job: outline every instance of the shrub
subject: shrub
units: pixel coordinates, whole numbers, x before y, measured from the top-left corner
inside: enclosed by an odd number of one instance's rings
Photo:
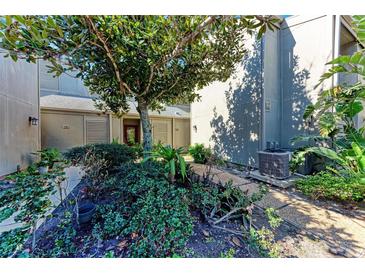
[[[138,158],[142,158],[144,154],[142,153],[144,152],[143,145],[139,143],[136,143],[131,146],[131,147],[134,151],[136,155]]]
[[[208,158],[212,155],[212,152],[210,148],[205,148],[203,144],[196,144],[194,145],[189,147],[189,154],[194,158],[194,162],[197,163],[203,164],[207,162]]]
[[[315,199],[321,198],[344,201],[354,201],[359,202],[365,200],[365,183],[359,179],[356,175],[352,175],[336,176],[328,172],[321,172],[315,175],[306,177],[306,178],[296,181],[296,185],[299,190],[305,194]]]
[[[51,168],[53,167],[54,163],[60,161],[61,159],[61,154],[59,150],[55,148],[45,148],[47,149],[43,149],[33,154],[39,155],[40,157],[40,161],[36,164],[38,167],[41,166],[48,166]]]
[[[181,176],[182,180],[184,180],[186,176],[186,163],[182,155],[184,149],[181,147],[176,149],[169,145],[164,146],[160,143],[156,145],[156,146],[149,156],[144,159],[144,162],[150,160],[160,160],[164,163],[166,173],[168,177],[171,182],[175,182],[178,174]]]
[[[123,144],[111,143],[113,144],[89,144],[84,146],[78,147],[74,147],[64,154],[65,158],[72,161],[75,164],[79,164],[86,165],[90,164],[88,160],[92,158],[92,159],[104,161],[106,163],[106,167],[105,167],[108,172],[112,171],[114,168],[128,162],[135,161],[136,157],[134,150],[127,145]]]

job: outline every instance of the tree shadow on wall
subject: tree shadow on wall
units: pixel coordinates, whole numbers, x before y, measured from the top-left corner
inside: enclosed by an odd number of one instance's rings
[[[213,110],[214,115],[210,123],[213,133],[210,139],[213,143],[213,150],[219,155],[225,157],[228,161],[251,166],[257,166],[257,151],[261,148],[260,144],[267,141],[262,139],[261,134],[263,83],[263,72],[261,43],[258,40],[242,62],[239,70],[231,80],[228,88],[225,92],[226,104],[228,115],[224,116],[218,112],[215,106]],[[281,63],[283,67],[282,73],[284,73],[283,98],[275,98],[280,100],[275,111],[279,112],[278,118],[282,121],[276,125],[266,124],[267,131],[279,129],[269,128],[279,126],[280,138],[279,142],[282,147],[287,147],[291,138],[307,132],[308,126],[302,118],[306,106],[310,103],[306,83],[310,76],[309,70],[299,68],[299,56],[292,56],[292,46],[286,55],[294,57],[289,60],[286,56],[282,58]],[[272,115],[275,113],[266,112],[266,115]]]
[[[244,58],[239,69],[229,83],[229,88],[225,91],[226,105],[228,112],[227,118],[218,113],[215,106],[213,110],[214,115],[210,123],[213,133],[211,137],[214,152],[224,157],[229,161],[249,165],[255,165],[256,161],[256,155],[259,145],[260,120],[261,114],[262,79],[261,44],[258,40],[253,46],[253,50],[250,50]]]
[[[289,52],[282,56],[282,84],[283,96],[282,101],[281,136],[281,146],[284,148],[292,148],[291,139],[296,136],[301,135],[307,135],[313,133],[314,129],[312,125],[308,124],[302,117],[307,106],[311,101],[309,92],[315,89],[306,82],[310,79],[310,72],[311,66],[307,69],[299,69],[299,57],[295,55],[293,57],[292,52]],[[304,145],[304,143],[299,143],[295,146]]]

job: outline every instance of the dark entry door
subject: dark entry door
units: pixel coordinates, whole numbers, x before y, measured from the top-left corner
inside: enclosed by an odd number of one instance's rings
[[[131,145],[138,143],[139,143],[139,126],[135,125],[124,125],[124,140],[126,144]]]

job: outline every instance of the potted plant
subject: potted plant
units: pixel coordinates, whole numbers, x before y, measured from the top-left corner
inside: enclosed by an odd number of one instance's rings
[[[42,160],[37,163],[38,170],[40,174],[44,174],[48,173],[49,169],[49,162],[45,160]]]
[[[84,224],[90,222],[95,212],[96,208],[95,204],[88,200],[83,200],[85,201],[81,201],[79,205],[78,203],[78,210],[77,215],[79,225],[80,224]]]
[[[33,154],[40,156],[40,161],[36,164],[38,168],[38,170],[40,174],[44,174],[48,173],[48,170],[53,168],[54,163],[60,160],[60,153],[58,149],[54,148],[45,148],[47,149],[43,149]]]

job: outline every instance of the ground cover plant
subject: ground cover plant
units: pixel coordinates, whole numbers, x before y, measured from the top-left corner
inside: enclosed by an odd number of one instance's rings
[[[18,224],[18,228],[5,232],[0,235],[1,244],[0,245],[0,256],[5,257],[14,256],[18,251],[22,249],[24,242],[27,238],[32,237],[31,246],[34,250],[35,246],[35,235],[38,223],[41,219],[47,217],[52,209],[52,203],[50,199],[50,195],[59,192],[61,201],[62,201],[62,191],[59,183],[65,179],[63,170],[64,166],[64,164],[54,165],[52,171],[44,174],[40,174],[35,167],[32,166],[26,170],[11,175],[5,178],[11,182],[10,188],[0,191],[0,222],[5,220],[14,215],[14,222]]]
[[[361,202],[365,200],[365,183],[361,181],[359,177],[349,174],[348,176],[336,176],[327,172],[320,172],[318,174],[301,179],[296,182],[296,186],[300,191],[314,199],[324,198],[334,200],[340,201]]]
[[[202,178],[194,177],[190,168],[186,168],[186,175],[176,174],[176,180],[172,181],[166,173],[165,161],[151,159],[140,162],[127,160],[123,163],[111,159],[116,166],[107,165],[110,170],[102,180],[86,174],[84,180],[65,200],[29,240],[29,233],[14,237],[19,231],[15,230],[1,236],[8,239],[2,242],[2,257],[12,256],[17,257],[175,257],[204,256],[202,245],[212,245],[212,235],[219,235],[220,242],[214,243],[217,247],[216,256],[250,256],[243,248],[245,244],[251,244],[256,256],[273,256],[271,244],[275,243],[268,231],[262,232],[253,224],[251,217],[254,203],[262,198],[266,191],[263,187],[259,192],[250,194],[243,192],[229,182],[218,185],[206,179],[210,176]],[[96,206],[96,211],[90,223],[82,224],[78,223],[78,204],[90,199]],[[74,148],[65,155],[70,159],[86,165],[91,163],[84,158],[88,153],[86,148]],[[129,159],[130,151],[124,147],[119,152],[123,151],[124,156],[116,155],[117,159]],[[103,151],[115,152],[115,144],[103,145]],[[224,237],[233,233],[234,237],[228,242]],[[198,243],[195,234],[204,227],[203,234],[199,233]],[[90,183],[90,180],[98,180],[98,184]],[[84,191],[89,188],[96,190],[97,194],[92,191]],[[234,252],[232,242],[239,249]],[[97,159],[110,157],[103,154]],[[42,197],[46,199],[48,191]],[[85,172],[91,172],[88,168]]]

